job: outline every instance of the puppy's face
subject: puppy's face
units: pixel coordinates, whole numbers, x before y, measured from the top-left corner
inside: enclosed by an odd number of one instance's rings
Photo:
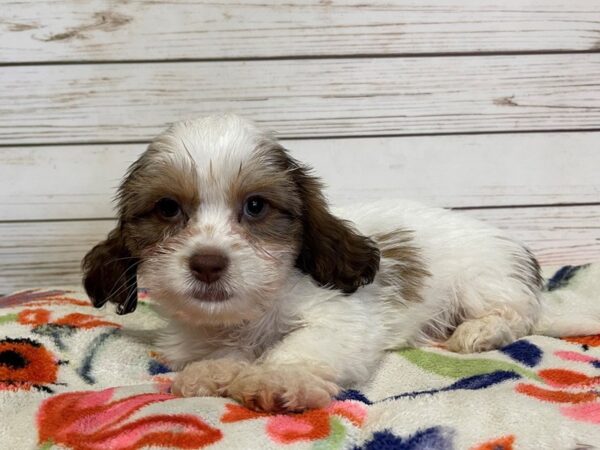
[[[107,240],[94,247],[84,259],[85,287],[95,305],[100,306],[109,300],[119,304],[118,312],[132,312],[136,302],[135,281],[137,268],[151,293],[171,315],[192,323],[234,323],[255,318],[264,312],[282,293],[281,288],[295,267],[311,275],[320,284],[350,292],[372,281],[378,267],[379,253],[372,242],[329,213],[322,195],[320,183],[289,155],[272,137],[241,117],[227,115],[176,124],[154,140],[145,153],[131,167],[119,190],[119,226],[109,234]]]

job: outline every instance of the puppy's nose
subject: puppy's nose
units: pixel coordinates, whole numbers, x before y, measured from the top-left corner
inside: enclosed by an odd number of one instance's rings
[[[212,253],[202,253],[198,252],[191,256],[189,260],[189,266],[193,275],[199,280],[209,284],[214,282],[221,278],[229,263],[228,259],[225,255],[216,252]]]

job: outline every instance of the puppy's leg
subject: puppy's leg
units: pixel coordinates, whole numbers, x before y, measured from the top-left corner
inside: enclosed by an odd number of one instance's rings
[[[496,250],[497,254],[477,268],[479,275],[459,282],[456,291],[460,322],[446,344],[449,350],[463,353],[485,351],[499,348],[533,332],[534,326],[540,316],[540,295],[541,279],[538,266],[530,253],[515,243],[505,240],[500,240],[502,246]]]
[[[451,336],[446,343],[446,347],[453,352],[466,353],[486,351],[502,347],[528,334],[529,328],[528,321],[514,314],[492,314],[476,319],[469,319],[458,325]]]
[[[298,412],[306,409],[323,407],[327,406],[340,389],[336,382],[335,372],[332,367],[317,361],[306,360],[301,362],[278,363],[272,362],[258,364],[249,366],[242,370],[238,376],[225,390],[227,395],[239,401],[249,408],[260,411],[279,411]]]
[[[371,305],[366,299],[340,297],[321,304],[310,313],[308,319],[303,326],[285,337],[278,345],[266,353],[256,364],[243,368],[226,390],[226,394],[254,409],[264,411],[298,411],[326,406],[343,386],[366,380],[376,366],[386,347],[383,327],[372,326],[382,319],[377,312],[377,303],[372,299]]]
[[[195,362],[189,364],[180,372],[176,375],[171,388],[174,394],[185,397],[200,396],[222,396],[225,390],[231,383],[241,370],[247,366],[247,362],[225,358],[204,360]]]

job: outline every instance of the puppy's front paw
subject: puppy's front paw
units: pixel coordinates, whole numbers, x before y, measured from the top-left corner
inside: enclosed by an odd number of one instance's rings
[[[340,389],[334,382],[333,370],[321,365],[307,363],[305,364],[270,364],[249,366],[242,371],[226,390],[227,395],[242,403],[247,407],[258,411],[271,412],[298,412],[308,409],[319,408],[327,406]]]
[[[215,360],[206,360],[188,364],[184,369],[175,376],[171,389],[174,394],[185,397],[200,396],[222,396],[223,392],[232,381],[247,364],[243,362],[236,361],[228,359],[219,359]]]

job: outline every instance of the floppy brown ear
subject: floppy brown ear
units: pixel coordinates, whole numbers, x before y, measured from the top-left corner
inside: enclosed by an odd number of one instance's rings
[[[358,233],[349,222],[340,219],[334,216],[329,212],[327,203],[322,193],[322,186],[318,179],[308,173],[308,169],[294,162],[295,167],[290,171],[294,176],[303,204],[302,216],[303,230],[303,239],[301,249],[296,264],[298,268],[312,276],[319,284],[336,288],[346,293],[352,293],[359,287],[372,282],[379,267],[380,253],[374,242],[370,239]]]
[[[137,266],[139,261],[129,253],[122,238],[121,225],[110,232],[106,240],[93,247],[85,256],[82,263],[84,275],[83,281],[84,287],[94,306],[98,308],[102,306],[108,301],[118,304],[117,309],[117,314],[126,314],[135,310],[137,305]]]

